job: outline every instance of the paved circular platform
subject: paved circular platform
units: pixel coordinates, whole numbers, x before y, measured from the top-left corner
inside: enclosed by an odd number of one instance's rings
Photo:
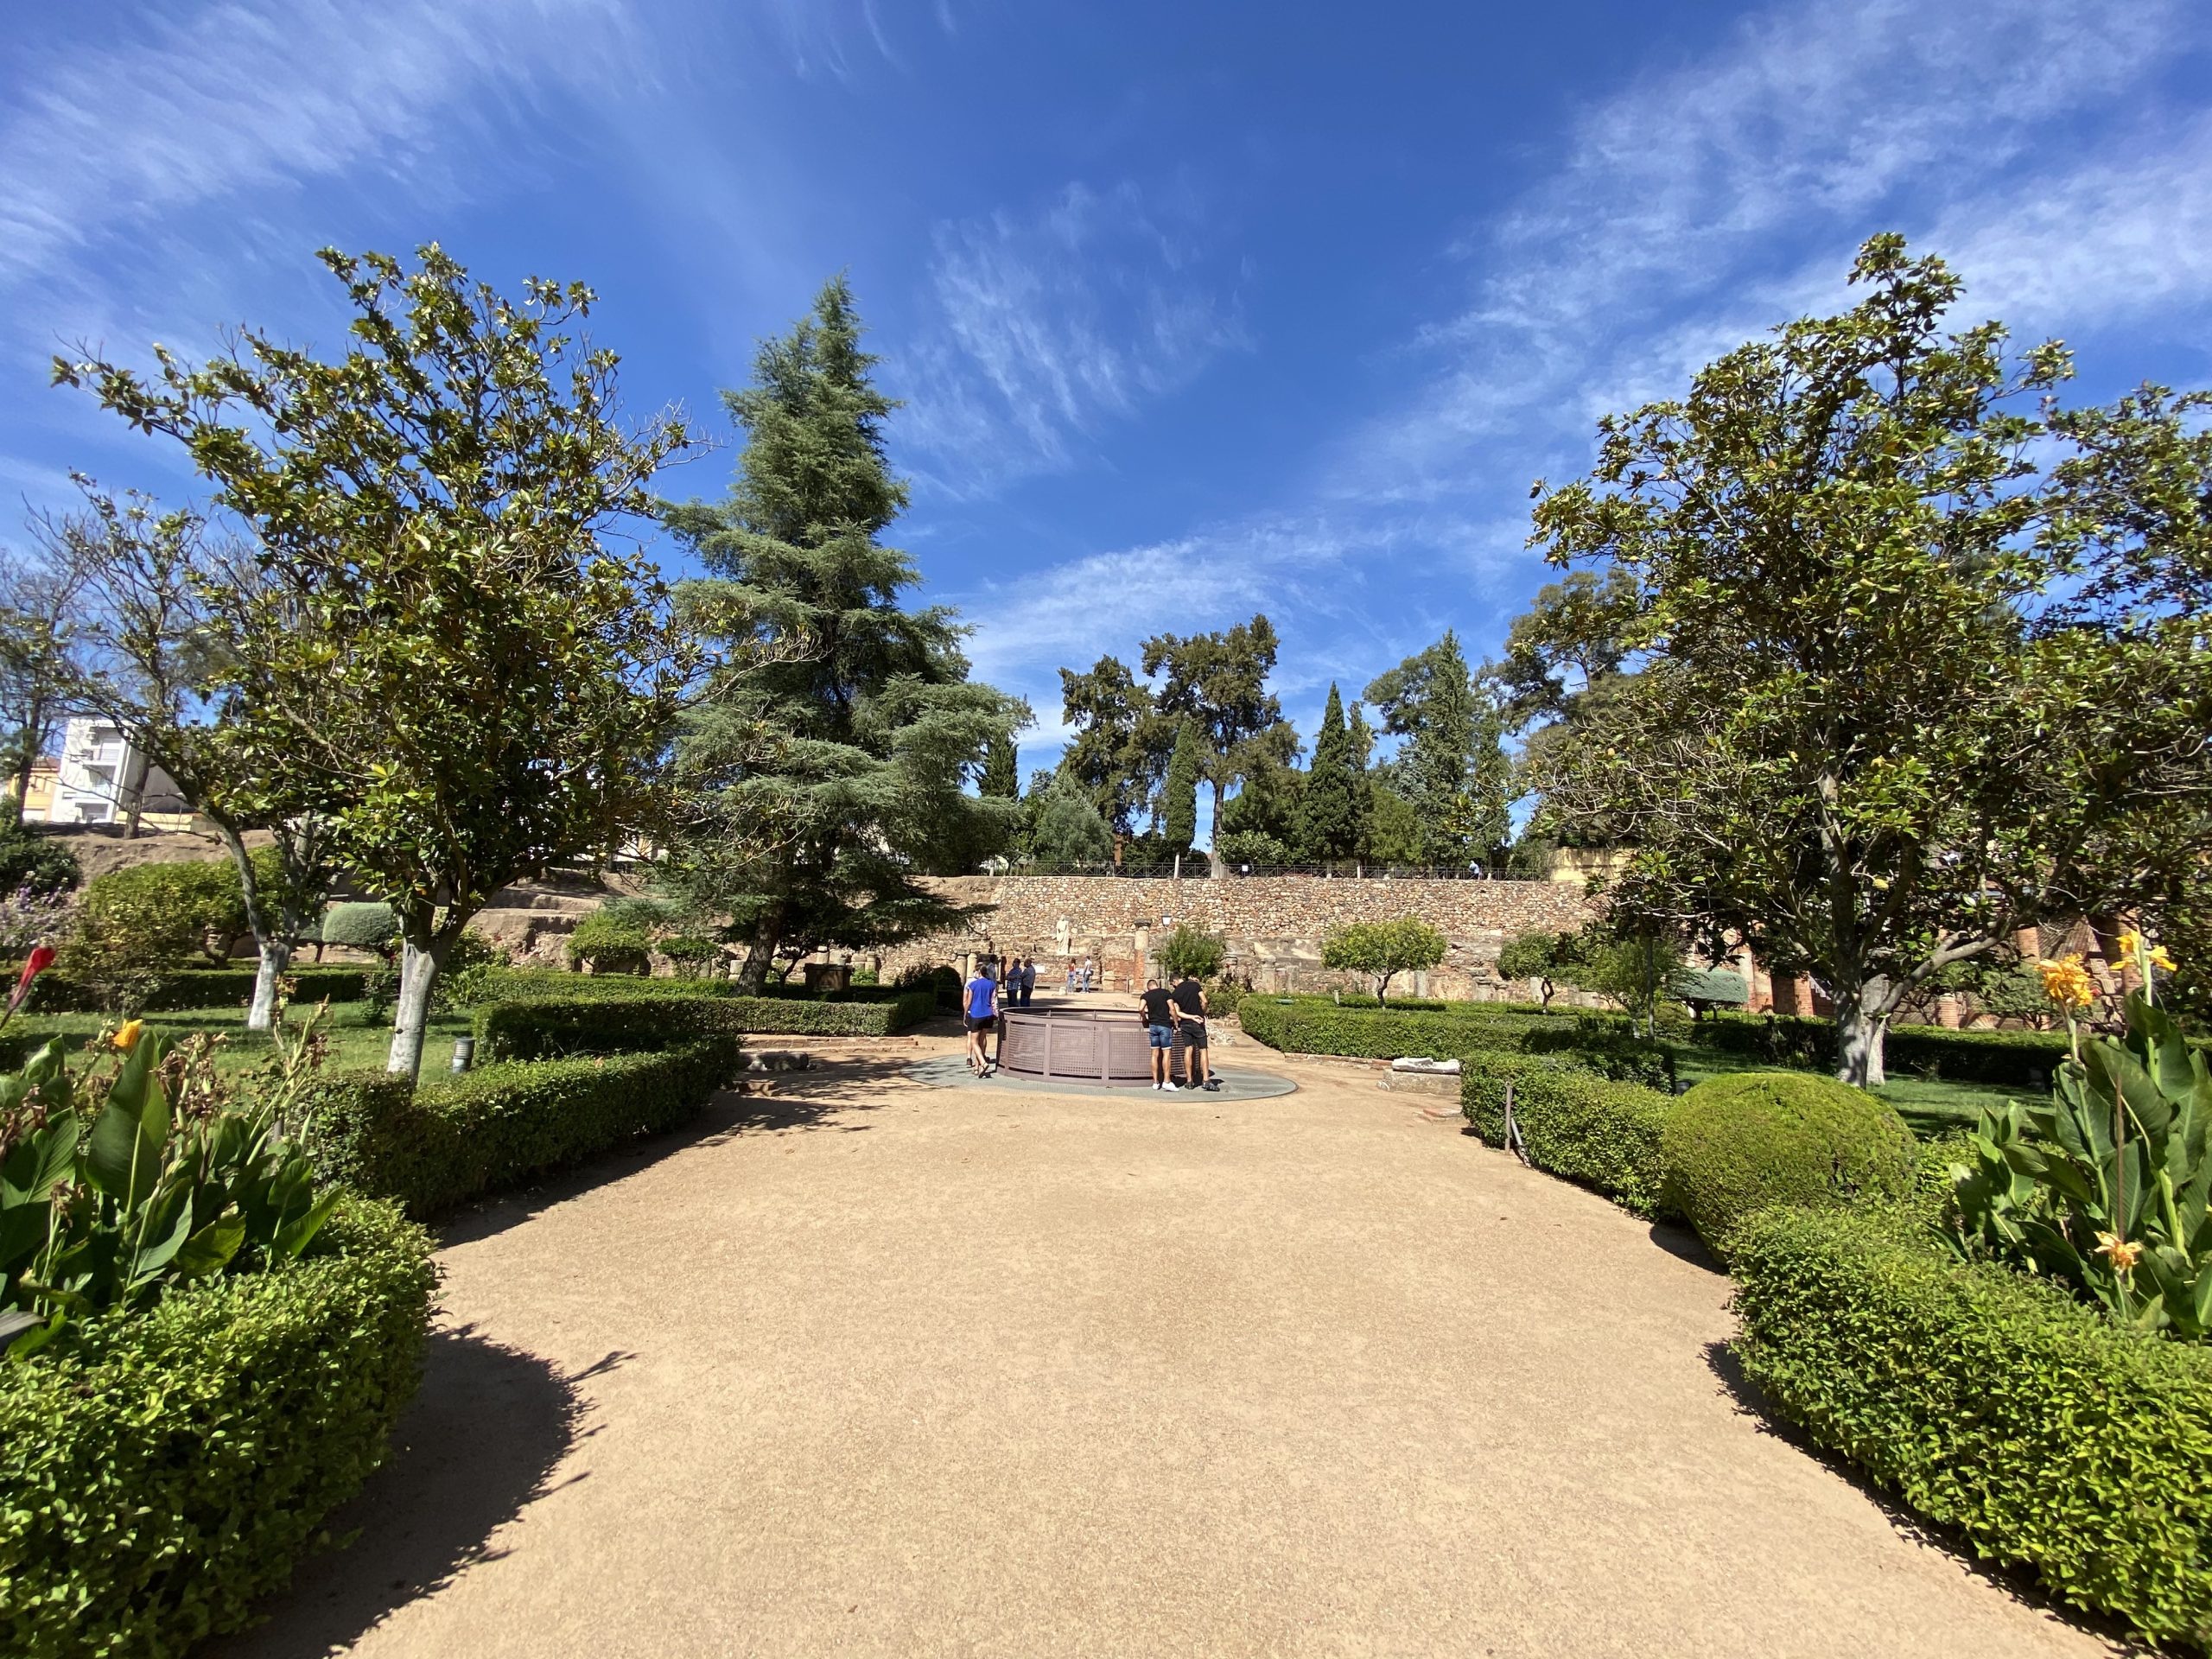
[[[1149,1084],[1108,1085],[1055,1078],[1048,1081],[995,1071],[988,1078],[977,1079],[969,1069],[964,1054],[945,1054],[919,1062],[905,1069],[906,1077],[932,1086],[1050,1095],[1125,1097],[1154,1093]],[[1217,1091],[1199,1091],[1203,1097],[1217,1103],[1269,1098],[1289,1095],[1298,1087],[1291,1078],[1270,1073],[1231,1068],[1214,1071],[1224,1085]]]

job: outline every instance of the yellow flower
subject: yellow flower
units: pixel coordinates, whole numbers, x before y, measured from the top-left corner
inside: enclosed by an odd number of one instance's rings
[[[2080,954],[2071,954],[2062,958],[2041,960],[2036,964],[2047,998],[2062,1007],[2088,1007],[2094,999],[2094,988]]]
[[[143,1021],[134,1018],[127,1021],[115,1032],[111,1039],[111,1045],[117,1050],[127,1052],[134,1050],[140,1039]]]
[[[2095,1254],[2107,1255],[2117,1272],[2129,1273],[2138,1263],[2143,1252],[2139,1243],[2122,1239],[2110,1232],[2101,1231],[2096,1235],[2100,1242]]]
[[[2123,962],[2138,962],[2170,975],[2177,970],[2172,959],[2164,946],[2152,944],[2139,932],[2131,929],[2122,931],[2118,942],[2120,955]]]
[[[2118,950],[2121,958],[2132,958],[2136,955],[2143,942],[2140,934],[2133,928],[2121,931],[2118,940]]]

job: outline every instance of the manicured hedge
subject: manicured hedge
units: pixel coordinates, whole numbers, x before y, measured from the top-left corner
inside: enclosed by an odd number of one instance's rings
[[[1960,1265],[1937,1252],[1923,1230],[1880,1211],[1770,1211],[1751,1218],[1737,1233],[1731,1262],[1744,1334],[1737,1347],[1745,1372],[1777,1410],[1819,1446],[1848,1458],[1922,1514],[1959,1532],[1983,1559],[2032,1568],[2054,1597],[2076,1606],[2115,1614],[2149,1637],[2212,1648],[2212,1348],[2128,1332],[2053,1287],[1996,1265]]]
[[[639,1135],[664,1132],[690,1118],[737,1071],[741,1046],[733,1036],[703,1036],[658,1052],[489,1065],[454,1080],[424,1084],[410,1091],[406,1081],[373,1074],[343,1074],[315,1085],[307,1101],[308,1142],[321,1176],[400,1203],[416,1218],[433,1217],[467,1201],[581,1160]]]
[[[2023,1031],[1961,1031],[1936,1027],[1903,1025],[1891,1027],[1885,1038],[1885,1065],[1890,1073],[2020,1087],[2030,1087],[2037,1077],[2046,1078],[2069,1051],[2065,1033]],[[1696,1025],[1694,1039],[1707,1048],[1796,1067],[1825,1071],[1834,1064],[1835,1026],[1826,1019],[1718,1012]]]
[[[25,1364],[0,1364],[0,1652],[50,1659],[96,1655],[181,1655],[204,1636],[243,1626],[256,1598],[282,1586],[334,1508],[353,1494],[382,1457],[389,1426],[416,1388],[435,1276],[428,1236],[390,1206],[350,1198],[335,1211],[306,1259],[263,1272],[233,1274],[179,1287],[144,1313],[92,1318]]]
[[[1671,1086],[1672,1058],[1668,1050],[1636,1040],[1625,1027],[1518,1013],[1430,1012],[1341,1007],[1319,1000],[1284,1000],[1256,995],[1245,998],[1238,1014],[1243,1031],[1268,1046],[1284,1052],[1381,1058],[1421,1056],[1442,1058],[1494,1052],[1560,1054],[1605,1075],[1656,1086]]]
[[[741,997],[728,982],[620,976],[588,976],[494,969],[486,982],[487,995],[510,1001],[594,1003],[637,1001],[665,1001],[676,999],[721,1004],[726,1010],[713,1028],[758,1033],[874,1036],[896,1034],[924,1021],[937,1011],[931,989],[865,987],[823,999],[779,995],[761,997]]]
[[[1511,1084],[1515,1120],[1532,1166],[1600,1192],[1633,1213],[1650,1218],[1663,1214],[1661,1133],[1675,1102],[1670,1095],[1637,1084],[1605,1079],[1563,1056],[1528,1056],[1488,1051],[1471,1055],[1462,1063],[1461,1110],[1484,1141],[1496,1147],[1505,1145],[1505,1092]]]
[[[257,977],[257,967],[247,966],[184,969],[164,973],[154,978],[142,1010],[145,1012],[164,1012],[246,1004],[251,999]],[[296,964],[286,976],[296,982],[296,1000],[302,1003],[358,1001],[365,996],[368,971],[359,967],[321,966],[309,963]],[[92,989],[51,969],[38,979],[25,1014],[98,1011],[101,1004]],[[7,967],[0,972],[11,986],[18,967]]]
[[[1713,1077],[1689,1090],[1675,1105],[1662,1140],[1668,1205],[1688,1219],[1710,1249],[1726,1255],[1734,1230],[1747,1216],[1778,1204],[1820,1207],[1870,1199],[1895,1205],[1909,1197],[1918,1173],[1915,1137],[1894,1110],[1878,1096],[1832,1078],[1798,1071],[1763,1071]]]

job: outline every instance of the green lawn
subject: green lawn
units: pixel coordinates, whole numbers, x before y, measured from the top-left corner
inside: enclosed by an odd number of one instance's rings
[[[1980,1108],[2019,1099],[2035,1105],[2037,1097],[2031,1090],[2012,1086],[1948,1081],[1893,1075],[1878,1092],[1916,1132],[1923,1136],[1971,1127]],[[1770,1061],[1684,1044],[1677,1049],[1677,1072],[1683,1084],[1691,1084],[1717,1075],[1775,1069]]]
[[[215,1031],[226,1036],[217,1069],[230,1075],[250,1071],[262,1065],[270,1050],[269,1036],[244,1030],[244,1009],[238,1007],[213,1007],[147,1014],[142,1017],[146,1029],[178,1035],[194,1031]],[[390,1014],[372,1018],[367,1003],[334,1004],[325,1029],[330,1043],[324,1069],[331,1071],[381,1068],[390,1043]],[[84,1044],[119,1023],[114,1016],[84,1012],[18,1019],[7,1027],[7,1035],[38,1038],[61,1036]],[[454,1039],[470,1032],[467,1014],[434,1015],[423,1046],[423,1071],[425,1077],[445,1071]],[[288,1011],[294,1025],[306,1019],[307,1009]]]

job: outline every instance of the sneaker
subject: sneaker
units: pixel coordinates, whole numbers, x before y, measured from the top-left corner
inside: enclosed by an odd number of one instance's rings
[[[1206,1091],[1218,1091],[1223,1085],[1217,1078],[1209,1078],[1203,1086]]]
[[[1181,1092],[1178,1085],[1171,1081],[1160,1085],[1165,1092]]]

